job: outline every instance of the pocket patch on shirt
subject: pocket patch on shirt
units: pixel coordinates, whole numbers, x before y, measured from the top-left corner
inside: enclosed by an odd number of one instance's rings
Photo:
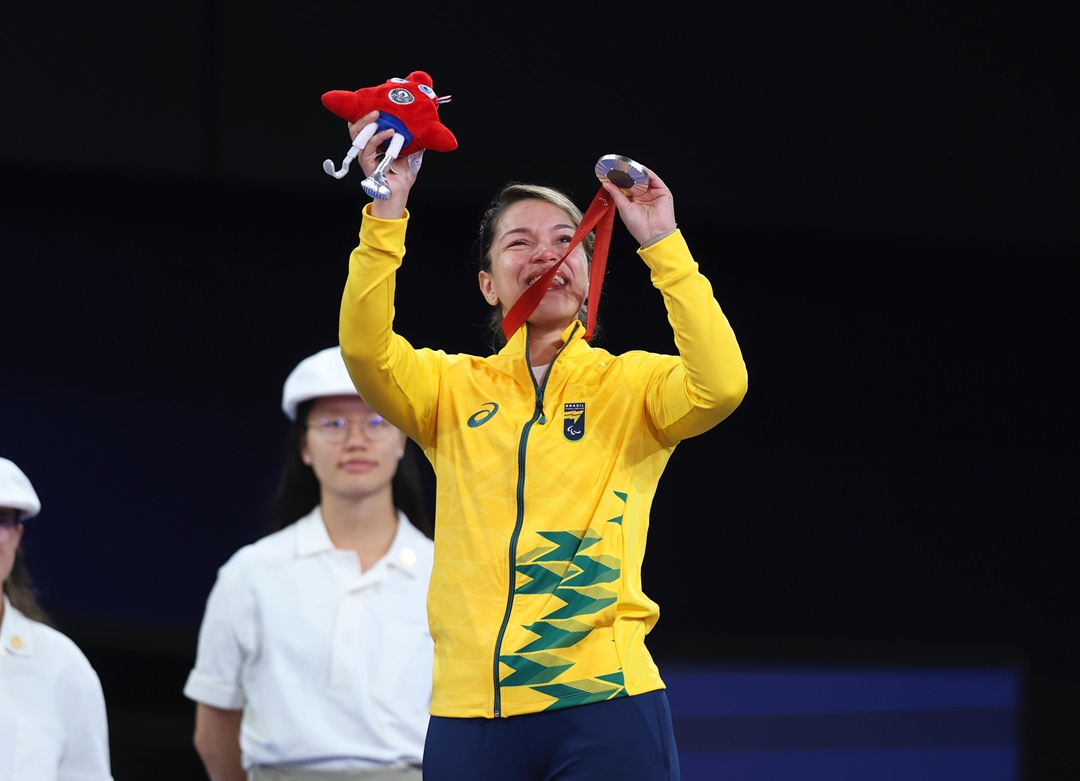
[[[565,438],[570,441],[575,442],[581,440],[585,432],[585,402],[564,403],[563,426],[563,430]]]

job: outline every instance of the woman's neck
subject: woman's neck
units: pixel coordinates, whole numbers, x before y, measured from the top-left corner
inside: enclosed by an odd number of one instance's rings
[[[388,487],[386,491],[359,499],[334,495],[322,495],[321,512],[329,537],[336,548],[355,551],[360,559],[362,570],[367,570],[388,552],[397,533],[398,515],[392,500],[392,494]]]
[[[565,326],[554,329],[547,329],[530,326],[529,333],[529,359],[531,366],[535,367],[549,365],[554,359],[564,344],[562,337]]]

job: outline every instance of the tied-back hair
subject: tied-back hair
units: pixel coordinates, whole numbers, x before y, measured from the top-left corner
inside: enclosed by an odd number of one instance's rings
[[[47,625],[52,626],[53,622],[38,602],[36,589],[33,584],[25,562],[23,551],[21,545],[16,549],[11,573],[3,585],[3,592],[8,598],[12,606],[31,619]]]
[[[581,223],[583,214],[566,192],[548,186],[514,182],[502,186],[482,213],[475,251],[479,270],[491,272],[491,251],[502,216],[509,207],[521,201],[532,199],[544,201],[553,205],[565,212],[575,227]],[[503,315],[500,304],[492,305],[488,324],[489,344],[493,352],[498,352],[507,342],[502,329]],[[591,230],[582,240],[580,245],[586,252],[587,268],[591,268],[595,235]],[[583,303],[576,317],[583,323],[587,323],[587,300]],[[599,318],[596,320],[592,342],[595,342],[600,330]]]
[[[278,531],[294,523],[312,511],[321,501],[320,485],[313,469],[301,460],[301,441],[307,429],[306,422],[315,400],[311,399],[298,405],[278,485],[270,507],[270,531]],[[433,538],[433,527],[423,497],[419,471],[411,443],[407,440],[404,454],[399,463],[392,479],[391,487],[394,505],[427,537]]]

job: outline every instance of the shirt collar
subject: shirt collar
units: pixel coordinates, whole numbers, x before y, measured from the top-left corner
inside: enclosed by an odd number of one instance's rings
[[[499,355],[516,355],[525,353],[528,341],[527,335],[529,326],[527,321],[512,335],[504,347],[499,351]],[[588,346],[583,340],[585,327],[580,320],[575,319],[565,328],[561,335],[564,344],[573,342],[572,348]]]
[[[310,513],[299,520],[295,523],[297,547],[297,555],[301,557],[314,555],[335,549],[330,538],[321,514],[321,506],[316,506]]]
[[[422,544],[426,538],[409,520],[403,512],[398,511],[398,527],[393,541],[387,553],[383,559],[388,565],[412,577],[418,577],[418,569],[421,564]]]
[[[398,511],[398,524],[395,536],[387,553],[380,561],[413,577],[418,576],[417,567],[421,563],[420,558],[422,541],[425,537],[409,520],[403,512]],[[327,530],[321,514],[321,508],[317,506],[307,515],[296,522],[297,555],[301,557],[315,555],[335,549]]]

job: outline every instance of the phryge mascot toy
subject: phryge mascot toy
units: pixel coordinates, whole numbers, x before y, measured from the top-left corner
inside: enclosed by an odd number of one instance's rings
[[[374,109],[380,111],[377,120],[364,126],[354,140],[339,170],[335,170],[332,159],[324,161],[323,168],[326,173],[340,179],[348,172],[349,166],[373,135],[387,129],[394,129],[394,134],[385,148],[385,153],[374,172],[362,182],[362,188],[370,197],[386,200],[392,195],[385,174],[397,157],[429,149],[441,152],[453,151],[458,145],[456,137],[440,120],[438,106],[451,101],[451,96],[436,96],[430,75],[423,71],[413,71],[405,78],[392,78],[380,85],[352,91],[334,90],[322,94],[323,106],[352,124]]]

